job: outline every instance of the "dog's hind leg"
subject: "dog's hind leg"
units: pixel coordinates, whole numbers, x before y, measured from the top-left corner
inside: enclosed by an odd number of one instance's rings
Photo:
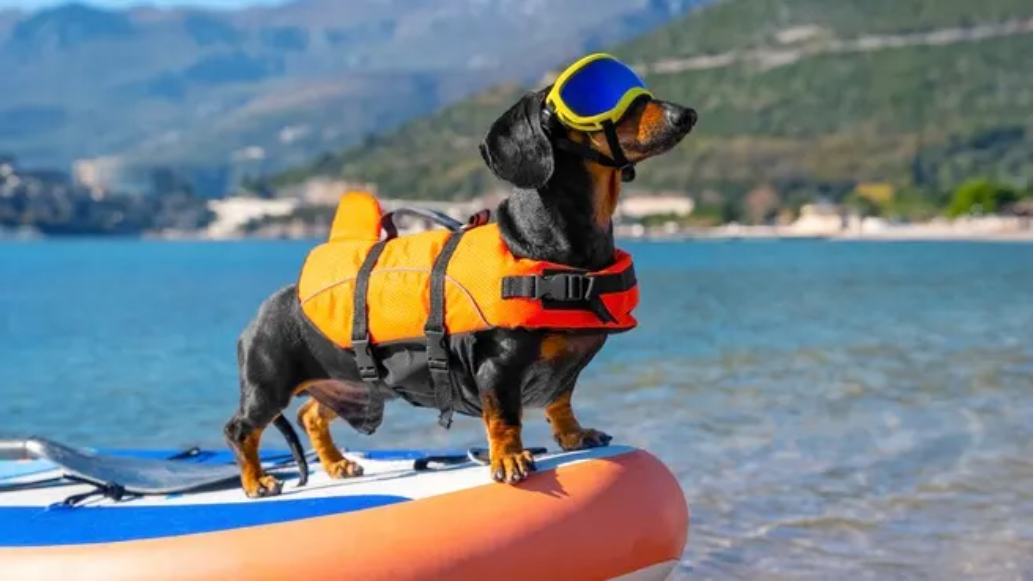
[[[277,495],[281,492],[282,483],[273,476],[263,474],[258,452],[262,433],[279,412],[268,413],[269,409],[250,406],[243,406],[224,427],[224,435],[227,443],[233,452],[241,471],[241,484],[247,496],[253,498]]]
[[[278,495],[283,484],[274,477],[263,473],[258,452],[263,432],[289,405],[295,389],[304,379],[294,347],[300,343],[292,318],[292,309],[295,302],[290,288],[284,288],[264,303],[256,320],[245,329],[238,342],[237,351],[240,382],[240,402],[238,410],[224,427],[224,436],[241,469],[241,484],[249,498]]]
[[[278,495],[281,491],[282,483],[274,477],[263,473],[258,452],[261,438],[264,430],[289,405],[290,391],[286,392],[287,398],[277,398],[276,390],[268,390],[248,385],[248,379],[242,379],[241,404],[237,412],[224,427],[224,438],[234,454],[241,471],[241,484],[248,497],[253,498]]]

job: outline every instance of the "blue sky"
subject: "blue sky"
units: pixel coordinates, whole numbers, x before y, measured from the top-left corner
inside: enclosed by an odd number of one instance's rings
[[[214,8],[236,8],[249,5],[265,5],[282,3],[284,0],[86,0],[86,3],[101,7],[116,8],[122,8],[139,5],[168,6],[178,6],[182,5],[199,6]],[[65,3],[69,0],[0,0],[0,9],[13,8],[32,10]]]

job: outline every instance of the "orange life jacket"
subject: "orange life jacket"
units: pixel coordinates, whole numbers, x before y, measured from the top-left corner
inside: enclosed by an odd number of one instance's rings
[[[381,378],[371,346],[410,342],[427,348],[427,361],[445,427],[451,417],[447,385],[448,356],[444,343],[445,335],[465,334],[496,328],[516,328],[615,333],[634,328],[638,324],[631,313],[638,303],[638,288],[630,255],[617,249],[614,263],[601,271],[589,272],[550,262],[518,258],[510,253],[496,224],[469,224],[455,230],[433,230],[396,238],[376,198],[368,194],[355,192],[342,196],[327,241],[314,248],[306,258],[296,286],[303,313],[322,335],[339,347],[354,350],[362,379],[372,383]],[[389,229],[389,236],[381,241],[381,231]]]

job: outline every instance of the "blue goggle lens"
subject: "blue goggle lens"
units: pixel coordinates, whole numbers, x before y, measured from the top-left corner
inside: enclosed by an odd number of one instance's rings
[[[571,111],[580,117],[591,117],[605,113],[614,109],[630,88],[645,88],[645,84],[631,68],[621,62],[608,58],[601,58],[592,61],[582,67],[568,78],[560,90],[560,97]]]

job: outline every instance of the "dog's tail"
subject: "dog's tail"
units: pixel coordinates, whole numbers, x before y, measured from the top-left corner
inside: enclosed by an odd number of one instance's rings
[[[303,486],[307,484],[309,473],[307,462],[302,446],[297,433],[289,421],[281,414],[274,419],[273,423],[283,436],[287,442],[294,461],[298,467],[299,474],[298,487]]]

